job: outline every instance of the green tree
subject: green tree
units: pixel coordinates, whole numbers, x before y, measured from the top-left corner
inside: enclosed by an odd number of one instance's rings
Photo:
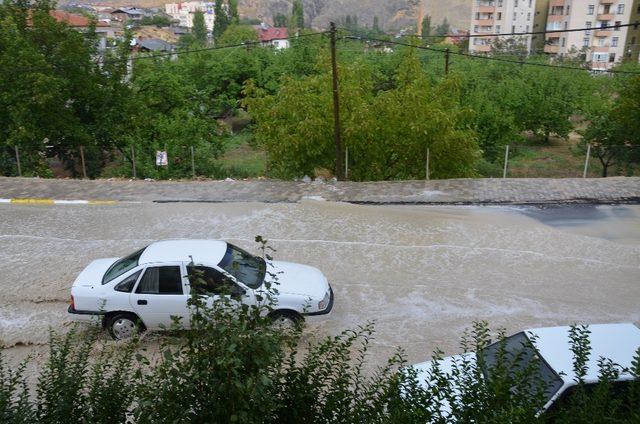
[[[193,24],[192,33],[194,38],[196,42],[204,46],[207,42],[208,33],[205,22],[204,13],[199,10],[194,13],[193,20]]]
[[[287,25],[287,17],[283,14],[278,13],[280,14],[277,14],[273,17],[274,27],[286,27]]]
[[[382,32],[379,24],[379,18],[378,16],[374,16],[373,21],[372,29],[374,32],[375,33],[380,33]]]
[[[239,20],[238,4],[238,0],[229,0],[229,8],[230,24],[235,25],[239,24],[240,18]]]
[[[421,24],[422,26],[422,34],[423,38],[428,38],[431,34],[431,19],[432,19],[430,15],[426,15],[423,19]]]
[[[220,45],[228,45],[237,44],[245,42],[253,42],[258,41],[258,35],[254,28],[250,26],[242,25],[232,25],[227,28],[224,34],[223,33],[219,40]]]
[[[420,70],[420,64],[414,54],[408,54],[403,59],[395,74],[395,89],[375,92],[372,66],[360,61],[340,66],[340,80],[343,140],[350,153],[350,176],[357,180],[380,180],[414,178],[425,178],[424,165],[428,148],[432,158],[432,176],[439,178],[474,175],[474,166],[480,154],[474,133],[466,123],[470,111],[458,105],[459,85],[454,78],[433,86]],[[244,101],[256,122],[256,138],[268,151],[269,166],[276,176],[289,178],[312,174],[315,168],[334,169],[335,151],[333,144],[333,122],[331,116],[331,86],[330,71],[298,79],[285,78],[278,95],[267,95],[250,84],[246,87],[251,96]],[[329,71],[326,59],[320,65],[325,71]]]
[[[213,31],[213,36],[216,43],[217,43],[219,38],[226,30],[229,25],[229,17],[227,13],[227,8],[225,8],[222,0],[215,2],[214,12],[215,16],[214,26]]]
[[[450,25],[447,20],[446,16],[443,20],[442,24],[438,25],[435,30],[435,34],[439,36],[446,36],[450,31]]]
[[[295,0],[293,1],[291,22],[294,29],[300,29],[304,28],[304,12],[303,7],[302,0]]]

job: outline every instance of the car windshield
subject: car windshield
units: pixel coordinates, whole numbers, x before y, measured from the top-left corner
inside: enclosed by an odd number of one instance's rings
[[[103,285],[111,281],[119,276],[136,267],[138,264],[139,259],[141,255],[146,248],[146,247],[120,259],[110,266],[108,270],[105,273],[102,280]]]
[[[254,256],[238,247],[228,243],[226,252],[218,266],[249,287],[255,289],[261,286],[264,280],[266,272],[266,262],[261,258]]]
[[[522,332],[507,338],[503,341],[499,341],[490,345],[479,353],[484,358],[483,368],[483,372],[486,378],[490,377],[490,373],[495,369],[501,351],[502,343],[504,343],[505,361],[503,365],[508,367],[513,375],[524,370],[530,365],[532,361],[536,361],[536,377],[540,378],[545,385],[545,402],[548,402],[558,390],[562,387],[563,383],[561,379],[557,374],[546,362],[543,358],[538,355],[538,352],[523,332]],[[531,387],[532,391],[536,390],[538,382],[531,380]]]

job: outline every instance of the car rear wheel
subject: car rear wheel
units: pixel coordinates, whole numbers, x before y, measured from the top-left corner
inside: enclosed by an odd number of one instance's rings
[[[279,310],[271,313],[270,316],[273,322],[274,326],[284,329],[292,329],[300,325],[304,319],[300,314],[294,311],[286,310]]]
[[[140,322],[139,318],[132,314],[126,313],[118,313],[110,317],[107,324],[108,331],[114,340],[124,340],[129,339],[141,333],[144,329]]]

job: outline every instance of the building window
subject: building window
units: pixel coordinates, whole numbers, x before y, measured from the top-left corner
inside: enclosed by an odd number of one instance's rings
[[[563,37],[561,40],[561,46],[564,47],[566,46],[566,39]]]
[[[526,25],[526,29],[525,32],[529,32],[529,25]]]
[[[517,14],[515,11],[513,14],[513,20],[516,20],[517,18]]]
[[[479,32],[479,25],[475,25],[474,27],[474,31],[475,33]]]
[[[497,19],[497,20],[501,21],[499,20],[502,20],[502,12],[498,12]]]
[[[515,0],[514,3],[514,7],[517,8],[518,6],[518,0]]]
[[[530,11],[527,15],[527,21],[530,21],[531,19],[531,15]]]
[[[601,47],[605,47],[605,42],[606,38],[604,37],[599,37],[598,40],[598,46]]]
[[[589,47],[590,38],[586,37],[583,40],[583,47]]]
[[[566,10],[566,15],[569,15],[570,13],[570,5],[567,5]]]
[[[498,7],[502,7],[503,5],[503,0],[498,0]]]
[[[592,28],[592,22],[589,21],[585,23],[585,27],[588,28]],[[585,33],[585,35],[590,35],[591,33],[591,31],[590,30],[586,30]]]
[[[511,31],[513,33],[517,32],[516,31],[516,29],[515,25],[513,25]]]
[[[615,26],[614,31],[620,31],[620,29],[621,21],[615,21]]]
[[[480,13],[478,12],[476,12],[475,17],[476,20],[480,20]]]
[[[531,8],[532,6],[532,0],[529,0],[529,4],[528,2],[529,6],[527,7]]]
[[[617,37],[612,37],[611,42],[611,47],[616,47],[618,46],[619,38]]]
[[[617,9],[617,14],[624,14],[625,6],[625,4],[618,4]]]
[[[594,13],[594,5],[588,5],[587,15],[593,15]]]
[[[601,28],[608,27],[609,25],[609,21],[599,21],[600,26]]]
[[[500,25],[496,25],[496,33],[500,33],[501,31],[501,27]]]
[[[610,53],[609,57],[609,61],[610,63],[614,63],[615,61],[615,53]]]

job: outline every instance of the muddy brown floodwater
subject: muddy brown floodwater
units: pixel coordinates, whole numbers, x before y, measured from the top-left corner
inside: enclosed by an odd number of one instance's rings
[[[320,268],[331,281],[337,299],[330,316],[310,319],[312,331],[330,335],[375,319],[377,334],[371,350],[373,363],[381,364],[399,345],[405,349],[409,362],[426,361],[437,346],[448,354],[457,352],[460,333],[475,320],[488,320],[492,328],[505,327],[510,332],[530,327],[602,322],[640,322],[640,206],[570,206],[537,208],[389,206],[365,206],[309,200],[294,204],[128,204],[97,206],[48,206],[0,205],[0,339],[6,357],[22,358],[29,352],[45,351],[49,328],[63,331],[68,328],[67,305],[71,283],[85,265],[95,258],[125,255],[155,240],[170,238],[224,238],[256,252],[255,235],[263,235],[276,250],[276,259],[305,263]]]

